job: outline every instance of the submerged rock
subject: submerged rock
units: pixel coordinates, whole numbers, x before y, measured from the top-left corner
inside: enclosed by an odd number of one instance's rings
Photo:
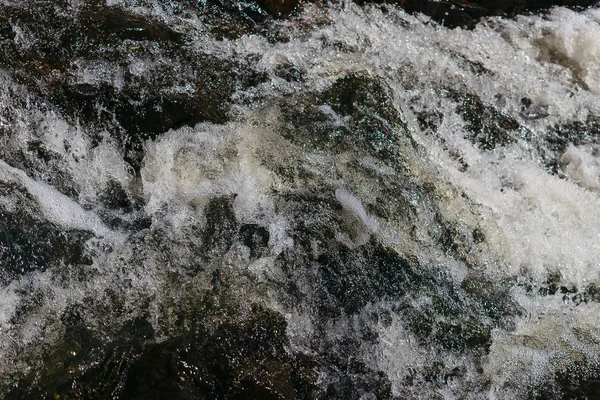
[[[0,41],[0,50],[4,55],[0,65],[12,73],[15,78],[75,122],[99,133],[93,140],[98,144],[102,140],[101,131],[106,130],[121,144],[127,161],[138,172],[143,155],[143,142],[171,129],[194,125],[203,120],[221,124],[228,119],[229,99],[232,93],[241,88],[256,85],[266,80],[265,76],[257,73],[243,61],[226,60],[187,48],[184,35],[173,30],[163,22],[119,8],[85,3],[77,7],[65,2],[56,3],[38,0],[24,4],[4,5],[0,8],[0,14],[11,15],[9,23],[13,30],[18,30],[27,44],[24,48],[14,40]],[[165,64],[165,58],[180,60],[180,69],[174,70]],[[82,77],[94,71],[99,75],[88,79]],[[110,76],[103,75],[102,70],[112,69]],[[145,70],[139,73],[133,70],[140,67]],[[42,8],[48,12],[37,13]]]
[[[446,88],[455,77],[434,84],[412,73],[374,65],[363,54],[393,58],[397,49],[381,43],[388,33],[415,34],[418,21],[396,12],[397,25],[386,26],[385,13],[367,14],[385,35],[353,32],[362,11],[353,6],[340,28],[335,22],[314,33],[293,19],[302,4],[296,1],[126,1],[118,7],[86,2],[37,0],[0,6],[0,35],[1,64],[32,96],[7,96],[12,106],[31,114],[0,108],[0,130],[9,145],[0,149],[0,156],[20,179],[0,179],[0,282],[10,297],[0,311],[3,362],[0,395],[7,398],[224,399],[378,399],[478,395],[494,391],[489,366],[507,340],[530,340],[517,329],[531,322],[529,301],[570,314],[575,307],[597,306],[600,291],[591,283],[580,290],[554,277],[541,285],[518,280],[528,264],[507,265],[500,203],[488,203],[455,181],[480,179],[468,163],[503,162],[501,147],[515,151],[525,124],[543,123],[547,115],[524,96],[515,116],[476,95],[475,84]],[[549,358],[547,374],[519,391],[538,398],[585,397],[597,389],[598,367],[592,351],[583,355],[579,348],[593,349],[593,335],[558,351],[569,359]],[[424,12],[447,25],[470,27],[486,15],[513,15],[529,7],[545,7],[545,2],[489,1],[395,1],[408,12]],[[592,115],[586,120],[553,127],[542,145],[557,154],[570,144],[594,144],[599,123]],[[452,49],[443,51],[445,65],[478,80],[502,78],[490,65]],[[70,218],[70,210],[59,206],[68,201],[93,217],[105,237],[86,230],[86,218]],[[280,35],[286,26],[297,35],[289,46]],[[530,193],[526,205],[543,209],[534,192]],[[14,182],[37,184],[43,197]],[[333,59],[312,61],[312,55],[322,52]],[[460,137],[444,136],[449,125]],[[42,181],[69,197],[59,196]],[[417,29],[439,29],[428,23]],[[469,146],[463,153],[450,147]],[[310,17],[301,24],[319,24]],[[336,34],[351,31],[342,41]]]
[[[285,319],[278,313],[258,305],[252,305],[249,315],[231,315],[219,321],[211,322],[205,316],[198,316],[202,322],[191,332],[159,342],[153,342],[151,325],[144,320],[134,320],[122,334],[123,340],[105,344],[81,323],[71,317],[62,343],[55,348],[43,371],[38,371],[25,379],[7,395],[7,399],[59,398],[114,399],[196,399],[213,398],[232,399],[245,398],[278,399],[316,399],[316,375],[310,358],[289,351]],[[35,386],[29,386],[28,379],[35,379]]]
[[[503,147],[515,142],[514,136],[520,127],[517,121],[513,118],[498,111],[492,106],[484,104],[477,95],[462,93],[451,90],[447,92],[451,99],[458,102],[457,110],[458,114],[462,116],[466,124],[466,130],[469,134],[467,137],[481,148],[485,150],[492,150],[498,147]]]
[[[398,150],[398,139],[407,129],[399,113],[393,106],[389,91],[383,83],[365,73],[356,73],[338,79],[326,91],[307,97],[294,99],[281,105],[286,124],[285,136],[297,143],[313,148],[321,148],[338,153],[350,150],[368,148],[374,157],[383,161],[397,164],[402,158]]]
[[[65,229],[47,220],[38,206],[33,196],[22,186],[17,183],[5,182],[0,182],[0,199],[4,204],[7,200],[14,205],[9,207],[0,203],[0,282],[5,283],[33,271],[43,271],[52,266],[59,264],[91,264],[92,260],[85,248],[85,243],[93,236],[91,232],[73,229]]]

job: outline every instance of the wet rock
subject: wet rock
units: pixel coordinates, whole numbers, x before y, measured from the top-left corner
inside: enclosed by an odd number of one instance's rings
[[[484,104],[478,96],[471,94],[458,92],[454,90],[448,90],[447,93],[449,97],[458,103],[457,112],[462,116],[465,121],[468,134],[467,138],[477,144],[481,149],[488,150],[492,150],[498,147],[506,146],[516,141],[513,137],[520,126],[513,118],[500,112],[492,106]]]
[[[423,111],[417,113],[417,121],[421,130],[429,132],[436,132],[438,128],[443,120],[443,113],[436,111]]]
[[[468,68],[471,72],[477,76],[481,76],[486,75],[492,76],[495,74],[490,70],[482,63],[478,61],[474,61],[468,58],[464,55],[459,53],[452,52],[451,54],[454,59],[456,59],[459,65],[464,68]]]
[[[99,6],[85,8],[78,17],[81,25],[86,30],[80,34],[92,39],[90,43],[104,44],[112,38],[122,41],[124,40],[143,41],[172,42],[176,43],[182,41],[182,35],[174,31],[168,26],[159,22],[148,19],[142,15],[134,14],[118,8],[105,6]]]
[[[387,378],[383,372],[377,372],[369,370],[363,366],[351,368],[347,375],[340,376],[337,381],[328,385],[324,397],[326,399],[340,399],[357,400],[367,398],[372,398],[384,400],[389,399],[393,399],[390,381]]]
[[[155,335],[155,331],[152,325],[145,316],[138,316],[126,322],[122,330],[122,336],[124,340],[132,342],[139,340],[149,340],[154,339]]]
[[[0,16],[0,40],[14,40],[16,33],[13,29],[10,23],[8,18],[5,16]]]
[[[475,301],[475,305],[481,308],[484,313],[495,321],[499,321],[502,317],[512,316],[521,314],[520,308],[514,303],[509,292],[510,285],[506,282],[494,282],[478,274],[471,274],[464,279],[461,283],[461,288]]]
[[[171,71],[162,71],[161,66],[149,75],[163,77],[159,81],[128,75],[123,88],[118,88],[105,82],[95,85],[62,83],[48,94],[50,101],[58,106],[63,113],[88,127],[93,131],[105,129],[120,143],[125,154],[124,159],[138,172],[143,156],[143,145],[146,140],[154,139],[161,133],[184,126],[193,126],[202,120],[221,124],[227,120],[228,100],[231,93],[245,83],[237,78],[232,72],[234,66],[210,56],[194,56],[189,65],[189,75],[177,76]],[[192,93],[171,92],[170,88],[183,83],[186,78],[193,83],[195,88]]]
[[[473,241],[476,245],[477,244],[485,242],[485,238],[486,240],[484,233],[479,229],[477,228],[473,230],[472,235]]]
[[[0,195],[19,205],[13,210],[0,205],[0,263],[2,267],[0,271],[0,280],[7,281],[32,271],[42,271],[49,267],[63,264],[91,264],[92,261],[85,249],[85,243],[94,235],[90,232],[67,229],[63,229],[46,220],[34,204],[34,200],[25,189],[15,184],[5,183],[0,183]]]
[[[483,348],[487,351],[491,343],[491,332],[482,324],[478,322],[464,320],[459,322],[442,322],[438,326],[434,340],[439,343],[445,348],[451,350],[459,350]]]
[[[235,40],[246,34],[255,34],[264,36],[271,41],[284,41],[289,40],[285,32],[272,22],[282,19],[286,19],[294,15],[301,7],[300,0],[253,0],[247,1],[225,0],[211,0],[200,2],[181,0],[172,1],[175,13],[180,13],[188,16],[192,15],[202,21],[209,32],[217,38]]]
[[[600,367],[597,360],[574,350],[572,353],[563,355],[564,359],[560,360],[554,359],[552,363],[559,364],[554,367],[555,371],[543,381],[543,384],[535,385],[529,393],[530,398],[538,400],[549,399],[565,400],[570,399],[577,399],[588,400],[597,399],[600,392]]]
[[[451,351],[479,354],[486,353],[491,343],[491,330],[498,326],[510,329],[510,319],[520,311],[509,299],[508,292],[509,284],[499,287],[482,277],[472,278],[464,282],[464,288],[458,287],[447,277],[421,264],[415,258],[405,258],[392,249],[386,248],[373,239],[363,246],[351,248],[337,242],[335,230],[342,227],[335,219],[328,221],[326,216],[331,214],[333,205],[323,202],[318,206],[308,206],[314,215],[314,222],[294,221],[290,226],[294,234],[295,251],[285,251],[278,257],[276,262],[287,277],[284,286],[287,294],[284,301],[292,303],[311,301],[319,312],[319,323],[325,324],[342,316],[357,316],[369,305],[394,303],[393,313],[401,318],[424,346],[430,345],[432,341]],[[369,329],[347,333],[349,341],[356,336],[363,340],[377,340],[377,336],[369,334]],[[354,353],[351,348],[347,350],[349,356]],[[295,204],[292,209],[297,210],[299,206]],[[319,221],[325,221],[322,229]]]
[[[204,214],[206,221],[201,235],[202,239],[202,244],[200,250],[201,257],[210,260],[215,258],[221,256],[230,249],[234,242],[236,234],[238,230],[238,225],[233,207],[233,201],[235,197],[224,197],[211,199],[205,209]]]
[[[228,317],[214,325],[207,320],[193,331],[158,343],[150,342],[153,332],[148,325],[137,320],[127,325],[122,341],[104,344],[94,337],[91,331],[80,325],[68,329],[60,345],[55,348],[50,361],[38,376],[27,377],[8,395],[7,399],[51,398],[122,399],[193,399],[216,398],[229,399],[250,398],[273,399],[316,399],[314,364],[308,357],[287,351],[286,320],[278,313],[254,304],[248,317]],[[28,386],[30,379],[35,379],[35,385]]]
[[[374,1],[374,3],[388,3],[397,4],[410,13],[421,13],[430,17],[435,21],[449,28],[458,28],[473,29],[482,18],[490,16],[500,16],[513,17],[519,14],[545,10],[555,6],[563,6],[575,9],[582,9],[597,4],[597,0],[474,0],[470,1],[458,0],[444,0],[440,1],[428,0],[396,0],[384,1]],[[357,0],[358,4],[368,3],[371,1]]]
[[[284,135],[297,143],[301,143],[312,148],[323,148],[336,152],[342,152],[353,148],[368,149],[376,158],[384,160],[400,160],[400,155],[397,147],[398,131],[408,132],[399,112],[393,105],[390,89],[385,87],[383,83],[363,73],[354,73],[339,79],[330,87],[321,93],[305,98],[296,99],[282,105],[282,111],[289,130]]]
[[[121,210],[125,212],[130,212],[132,209],[132,202],[129,197],[127,193],[121,184],[117,181],[113,180],[109,180],[106,187],[99,197],[99,199],[106,208],[113,210]]]
[[[69,172],[68,162],[65,157],[52,150],[48,149],[41,141],[35,140],[27,143],[27,150],[14,153],[6,159],[8,164],[27,171],[29,176],[38,181],[43,182],[53,187],[61,193],[75,200],[78,200],[79,194],[79,186],[75,183],[73,178]]]
[[[548,116],[548,106],[544,105],[533,104],[533,102],[528,97],[523,97],[521,100],[521,111],[519,114],[522,118],[530,120],[542,119]]]
[[[405,293],[407,286],[417,284],[418,277],[414,274],[412,266],[391,249],[385,249],[374,243],[370,243],[357,250],[351,250],[343,246],[337,251],[331,251],[319,258],[324,285],[332,300],[324,299],[324,306],[335,314],[344,309],[348,314],[356,313],[369,302],[385,299],[401,298]]]
[[[256,0],[259,5],[273,16],[281,18],[287,18],[297,7],[300,1],[298,0]]]
[[[245,224],[240,229],[240,233],[239,233],[242,243],[250,249],[250,255],[251,259],[257,259],[262,257],[267,254],[269,239],[269,232],[266,228],[256,224]]]
[[[291,399],[296,397],[296,392],[306,389],[312,383],[303,381],[307,376],[301,376],[294,357],[286,354],[285,320],[277,313],[256,306],[249,321],[238,323],[228,322],[219,326],[214,333],[200,332],[197,336],[177,338],[161,344],[150,346],[132,367],[122,393],[123,398],[133,399],[152,398],[207,398],[221,398],[228,399],[241,398]]]
[[[143,155],[143,142],[171,129],[193,125],[203,121],[222,123],[228,119],[229,97],[238,89],[257,85],[267,80],[268,76],[256,72],[251,66],[259,60],[223,60],[213,56],[201,54],[184,46],[185,37],[160,21],[115,7],[87,3],[76,9],[68,2],[50,2],[46,0],[32,0],[25,3],[0,6],[0,15],[11,15],[9,25],[23,33],[27,46],[10,40],[0,41],[0,65],[35,94],[45,100],[74,123],[79,123],[92,132],[94,145],[102,141],[102,132],[106,131],[121,144],[125,159],[138,173]],[[113,75],[84,80],[77,78],[85,68],[97,69],[97,65],[103,65],[102,69],[113,69]],[[141,73],[132,73],[133,64],[150,69]],[[179,61],[180,68],[172,68],[165,58]]]
[[[581,9],[593,6],[597,4],[597,0],[527,0],[521,9],[529,11],[535,11],[545,9],[552,7],[559,6],[568,7],[576,9]]]
[[[287,81],[294,82],[304,82],[303,72],[291,64],[288,63],[278,64],[275,70],[275,75]]]
[[[568,123],[560,125],[558,124],[551,128],[545,138],[548,146],[552,151],[559,152],[564,152],[570,143],[577,145],[575,146],[591,143],[595,144],[600,143],[600,117],[589,114],[585,121],[572,121]]]

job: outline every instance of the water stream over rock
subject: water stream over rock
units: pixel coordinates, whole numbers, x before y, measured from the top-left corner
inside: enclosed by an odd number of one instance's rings
[[[472,1],[349,3],[278,1],[29,0],[18,2],[4,0],[0,10],[0,397],[10,399],[596,399],[600,394],[600,12],[591,1]]]

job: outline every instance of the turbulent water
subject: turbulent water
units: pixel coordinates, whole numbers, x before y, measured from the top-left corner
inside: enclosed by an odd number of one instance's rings
[[[269,20],[255,8],[236,2],[243,19],[229,21],[221,9],[212,20],[202,19],[194,2],[123,1],[90,6],[78,1],[37,9],[4,1],[0,25],[4,58],[0,99],[0,392],[3,398],[219,398],[444,399],[599,398],[600,385],[600,10],[555,8],[539,15],[484,19],[472,30],[444,28],[421,14],[410,15],[392,6],[310,5],[288,20]]]

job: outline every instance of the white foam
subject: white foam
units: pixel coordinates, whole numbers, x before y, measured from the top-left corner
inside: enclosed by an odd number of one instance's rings
[[[573,12],[556,7],[547,17],[525,16],[512,20],[490,19],[472,31],[451,30],[428,23],[423,16],[411,16],[390,6],[386,14],[376,7],[361,9],[352,4],[320,14],[316,8],[302,16],[305,25],[293,31],[289,43],[271,43],[265,38],[249,34],[236,41],[212,41],[204,34],[205,28],[197,20],[169,17],[160,1],[139,2],[110,0],[108,5],[119,5],[168,20],[176,29],[185,29],[193,39],[188,48],[226,58],[243,58],[254,53],[263,55],[258,67],[272,76],[280,63],[289,62],[305,72],[302,91],[321,90],[349,72],[362,71],[384,80],[393,92],[395,106],[404,113],[412,134],[427,150],[413,157],[412,179],[426,178],[440,188],[449,181],[450,190],[439,199],[444,216],[456,223],[483,230],[490,253],[479,258],[488,275],[498,278],[525,274],[540,283],[546,280],[549,273],[560,272],[563,280],[580,288],[599,279],[600,237],[599,165],[593,146],[570,146],[560,160],[568,180],[549,175],[537,159],[536,145],[542,146],[546,130],[555,124],[600,113],[600,65],[600,11]],[[269,227],[271,252],[275,254],[292,245],[286,216],[277,214],[269,193],[276,189],[289,189],[263,162],[265,153],[285,158],[287,149],[260,125],[276,124],[277,116],[243,106],[242,99],[274,99],[297,91],[301,84],[277,79],[233,96],[235,115],[248,120],[220,126],[208,124],[168,132],[147,143],[141,178],[148,214],[171,221],[173,232],[198,217],[196,208],[214,196],[237,195],[234,202],[236,217],[243,222],[259,222]],[[490,398],[519,397],[520,380],[526,373],[534,381],[546,373],[555,337],[566,336],[571,326],[598,326],[598,307],[589,304],[575,310],[558,299],[536,301],[525,295],[518,298],[525,311],[513,336],[496,331],[486,372],[491,384]],[[93,150],[81,129],[71,126],[55,115],[47,115],[44,132],[34,132],[21,120],[16,142],[42,137],[46,146],[65,157],[76,182],[82,186],[82,197],[93,199],[109,178],[127,185],[134,179],[109,139]],[[80,287],[57,289],[49,274],[40,273],[33,284],[48,289],[44,312],[64,309],[63,299],[82,300],[127,279],[138,293],[161,293],[159,273],[172,267],[159,262],[150,243],[141,250],[124,246],[95,259],[101,274]],[[440,94],[445,85],[479,95],[483,102],[516,117],[531,133],[532,142],[518,140],[506,150],[482,151],[465,138],[464,120],[456,113],[456,103]],[[425,225],[409,233],[394,220],[378,223],[364,210],[369,194],[356,184],[352,191],[338,189],[334,195],[346,211],[362,224],[365,235],[354,237],[362,245],[376,231],[387,245],[400,245],[429,261],[437,259],[457,282],[468,273],[466,266],[437,250],[424,257],[418,253],[437,246]],[[396,313],[390,327],[376,326],[381,339],[374,345],[364,345],[361,356],[372,368],[386,371],[396,393],[400,393],[406,368],[423,365],[439,356],[436,349],[422,348],[413,340]],[[20,183],[37,199],[46,219],[68,228],[90,230],[100,237],[112,234],[97,217],[52,188],[1,162],[0,179]],[[306,170],[335,187],[338,172],[334,156],[308,152],[292,160],[303,163]],[[120,82],[120,72],[107,70],[110,66],[95,63],[81,66],[78,78],[85,82]],[[439,111],[445,116],[437,134],[420,133],[412,108]],[[292,346],[311,346],[302,335],[314,332],[310,314],[291,314]],[[523,96],[547,110],[548,117],[536,119],[518,118]],[[18,301],[13,287],[2,295],[8,299],[0,309],[0,328],[5,329]],[[363,157],[358,163],[384,176],[396,174],[394,167]],[[44,333],[34,326],[42,317],[33,317],[23,331],[21,345]],[[259,280],[266,273],[277,273],[269,259],[248,266]],[[341,321],[329,334],[343,336],[351,327],[353,321]],[[411,203],[427,223],[430,211],[415,198]],[[149,66],[143,61],[131,64],[131,72],[142,75]],[[126,265],[137,250],[146,257],[141,264]],[[469,166],[465,172],[450,153],[459,154]],[[532,335],[543,344],[535,347],[522,338]],[[16,26],[16,40],[27,46],[26,37]],[[71,144],[71,154],[65,150],[64,138]],[[328,17],[331,23],[311,23]],[[1,345],[10,348],[10,341]]]
[[[272,173],[260,165],[254,154],[258,146],[264,145],[264,138],[260,131],[246,124],[221,126],[202,124],[195,129],[186,128],[170,132],[154,142],[147,142],[144,166],[141,172],[144,186],[144,192],[148,200],[146,209],[151,213],[159,209],[162,204],[181,201],[202,204],[211,197],[218,196],[235,195],[234,206],[238,220],[247,222],[261,220],[266,216],[272,215],[273,206],[268,194],[273,183]]]
[[[560,159],[561,169],[575,182],[581,187],[596,191],[600,191],[600,158],[598,154],[600,149],[595,145],[591,145],[575,146],[571,144],[567,149]]]
[[[12,167],[0,160],[0,179],[4,181],[9,181],[18,182],[26,187],[29,193],[34,196],[41,207],[45,217],[50,221],[67,228],[92,231],[96,236],[103,237],[109,235],[111,232],[94,213],[84,210],[80,205],[50,186],[42,182],[38,182],[30,178],[22,171]]]
[[[377,231],[377,221],[368,215],[359,199],[343,188],[338,188],[335,192],[335,197],[342,206],[353,218],[347,219],[346,223],[348,224],[351,229],[351,238],[355,245],[364,245],[369,239],[371,235]]]

